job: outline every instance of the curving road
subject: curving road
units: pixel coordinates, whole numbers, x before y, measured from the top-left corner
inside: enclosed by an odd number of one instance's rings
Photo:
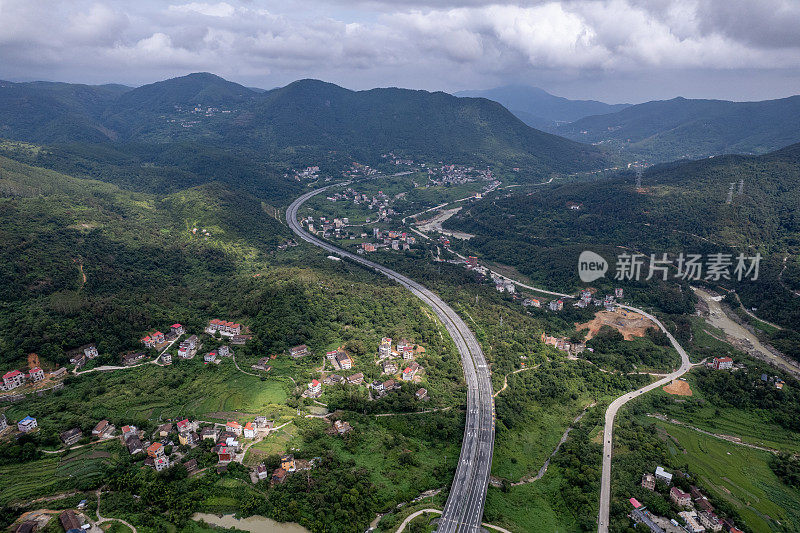
[[[305,231],[297,219],[298,208],[307,200],[333,186],[329,185],[306,193],[298,198],[287,208],[286,219],[291,229],[302,239],[331,253],[350,259],[390,278],[406,288],[432,309],[443,323],[454,341],[461,357],[467,388],[467,410],[464,436],[458,465],[437,533],[476,532],[480,530],[493,453],[494,439],[494,407],[490,374],[484,355],[476,338],[456,312],[431,291],[415,281],[384,266],[339,248]]]
[[[668,337],[672,345],[680,355],[682,359],[682,364],[678,370],[659,380],[637,390],[625,394],[615,399],[609,406],[606,412],[603,440],[603,454],[598,523],[598,533],[608,533],[611,487],[611,469],[613,430],[614,420],[619,409],[630,400],[644,393],[666,384],[686,373],[692,366],[689,356],[676,340],[656,317],[637,308],[624,305],[620,305],[620,307],[639,313],[653,321]]]

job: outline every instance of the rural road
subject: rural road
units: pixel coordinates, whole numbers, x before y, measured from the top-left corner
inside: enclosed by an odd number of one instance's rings
[[[630,400],[642,394],[667,384],[681,376],[691,369],[692,365],[687,353],[656,317],[640,309],[621,304],[620,307],[639,313],[653,321],[668,337],[672,345],[681,356],[682,362],[679,369],[663,378],[637,390],[625,394],[615,399],[609,406],[606,412],[603,440],[603,451],[601,483],[598,522],[598,533],[608,533],[611,490],[611,470],[613,431],[614,420],[620,408]]]
[[[422,285],[384,266],[342,249],[314,236],[303,229],[297,218],[298,208],[310,198],[328,189],[331,185],[305,193],[294,201],[286,210],[286,220],[292,230],[302,239],[331,253],[351,260],[388,277],[406,288],[433,310],[445,326],[460,354],[467,387],[467,410],[464,436],[460,455],[454,478],[437,533],[474,532],[480,531],[494,446],[494,405],[489,369],[478,341],[457,313],[440,298]]]

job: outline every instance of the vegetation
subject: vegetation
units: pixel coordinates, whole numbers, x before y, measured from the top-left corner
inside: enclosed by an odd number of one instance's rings
[[[677,98],[666,101],[653,101],[627,107],[619,111],[582,118],[572,123],[555,128],[553,132],[583,142],[603,142],[644,157],[650,162],[662,162],[680,159],[691,159],[731,153],[756,154],[768,152],[800,141],[796,118],[800,109],[800,97],[794,97],[756,102],[739,102]]]

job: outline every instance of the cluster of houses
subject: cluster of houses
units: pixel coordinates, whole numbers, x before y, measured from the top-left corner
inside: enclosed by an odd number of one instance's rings
[[[677,514],[683,522],[683,529],[689,533],[718,532],[724,530],[729,533],[742,533],[730,519],[721,519],[715,514],[713,506],[697,487],[691,485],[689,494],[676,486],[672,485],[673,475],[662,467],[658,466],[653,474],[649,473],[644,474],[641,481],[641,487],[655,492],[657,480],[670,486],[669,495],[670,500],[676,507],[683,509]],[[654,533],[663,533],[669,526],[664,518],[654,516],[633,497],[630,501],[634,508],[630,516],[634,521],[647,527]],[[677,528],[678,524],[672,519],[671,524]]]
[[[257,467],[255,473],[258,480],[270,478],[272,485],[284,483],[289,475],[295,472],[309,470],[316,464],[319,458],[316,458],[309,461],[296,459],[293,454],[286,454],[281,457],[280,466],[275,469],[271,475],[263,462]]]
[[[592,305],[596,307],[604,307],[604,310],[614,312],[617,308],[616,299],[623,298],[624,292],[623,288],[614,288],[614,295],[606,295],[602,298],[595,298],[595,291],[592,289],[585,289],[581,291],[580,298],[574,305],[580,308],[586,308]]]
[[[593,351],[592,347],[588,347],[583,343],[574,343],[566,338],[556,338],[542,333],[541,338],[540,337],[542,343],[552,346],[559,350],[569,352],[567,353],[579,354],[586,350]]]
[[[95,344],[87,344],[71,351],[67,353],[70,357],[70,363],[75,365],[75,367],[79,369],[85,365],[87,361],[96,358],[99,354]]]
[[[381,340],[378,353],[378,362],[382,367],[382,374],[393,376],[400,372],[400,378],[404,381],[413,381],[424,368],[414,360],[416,351],[413,343],[404,339],[399,340],[396,345],[396,349],[392,351],[392,338],[385,337]],[[396,361],[393,357],[401,357],[402,361]]]
[[[726,356],[724,357],[715,357],[711,360],[706,362],[706,367],[715,370],[729,370],[734,371],[744,369],[745,365],[740,363],[736,365],[731,357]],[[785,385],[785,381],[778,376],[771,376],[766,373],[762,373],[760,377],[760,381],[765,384],[775,386],[773,387],[781,391]]]

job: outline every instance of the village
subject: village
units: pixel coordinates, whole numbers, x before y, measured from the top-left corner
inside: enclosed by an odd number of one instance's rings
[[[402,339],[393,344],[392,338],[384,337],[380,343],[373,363],[379,367],[381,378],[365,384],[368,391],[370,400],[378,399],[401,388],[400,382],[408,382],[418,384],[422,381],[425,369],[415,360],[418,354],[424,353],[424,348]],[[313,379],[302,394],[302,397],[314,399],[322,397],[324,385],[346,385],[357,386],[364,385],[365,379],[361,372],[345,376],[333,372],[351,370],[355,364],[354,360],[343,348],[326,352],[321,371],[321,380]],[[304,344],[290,349],[290,354],[294,359],[308,355],[308,349]],[[419,388],[414,395],[416,399],[422,401],[429,400],[427,388]],[[329,374],[325,368],[329,363],[334,370]]]
[[[631,497],[629,501],[633,508],[629,515],[634,522],[648,528],[653,533],[693,533],[716,532],[724,530],[728,533],[744,533],[729,519],[720,519],[715,512],[715,508],[697,486],[689,484],[687,476],[681,472],[670,473],[659,465],[653,473],[646,472],[642,476],[641,487],[652,492],[667,493],[673,509],[682,522],[683,526],[675,519],[669,519],[652,513],[635,498]],[[673,479],[680,479],[682,488],[673,483]]]

